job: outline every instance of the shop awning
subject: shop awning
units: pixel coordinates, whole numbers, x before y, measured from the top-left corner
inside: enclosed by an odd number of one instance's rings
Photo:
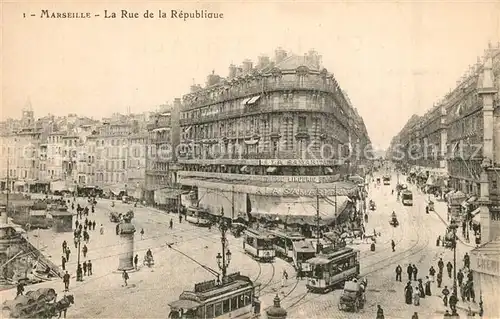
[[[171,129],[169,128],[156,128],[158,129],[153,129],[152,132],[161,132],[168,131]]]
[[[476,201],[477,199],[477,197],[473,196],[472,196],[468,199],[467,200],[468,203],[472,203]]]
[[[260,95],[256,96],[255,96],[250,99],[246,104],[249,105],[251,105],[255,103],[260,99]]]
[[[27,183],[23,181],[16,181],[15,183],[14,181],[14,186],[16,187],[23,186]]]
[[[189,300],[181,299],[168,304],[172,309],[179,309],[188,310],[197,309],[201,304],[195,301]]]
[[[50,188],[52,192],[57,191],[61,192],[63,191],[67,191],[69,190],[67,186],[65,181],[55,181],[50,183]]]
[[[248,98],[245,98],[241,103],[241,105],[246,105],[249,100],[250,102],[251,98],[252,97]]]
[[[361,184],[365,182],[364,178],[360,177],[362,176],[356,175],[352,175],[354,176],[350,176],[349,179],[351,181],[358,184]]]
[[[265,217],[276,220],[277,219],[287,224],[303,224],[316,225],[317,209],[317,199],[313,197],[285,197],[271,196],[249,195],[252,210],[250,214],[255,217]],[[346,196],[332,196],[319,199],[319,210],[320,224],[325,225],[331,224],[345,209],[350,199]]]
[[[477,223],[478,225],[480,222],[480,208],[478,208],[471,212],[471,214],[473,222]]]
[[[178,189],[161,189],[155,191],[155,196],[161,196],[167,199],[177,199],[180,195],[185,193],[185,191]]]
[[[246,165],[240,168],[241,173],[242,172],[246,172],[248,169],[248,167]]]
[[[268,167],[266,171],[269,173],[274,173],[277,169],[277,167]]]
[[[334,172],[332,168],[328,167],[326,167],[325,170],[328,174],[332,174]]]

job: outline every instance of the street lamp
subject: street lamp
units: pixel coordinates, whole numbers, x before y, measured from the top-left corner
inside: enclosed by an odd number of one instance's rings
[[[457,281],[456,274],[456,252],[457,240],[457,236],[456,234],[458,226],[455,220],[452,220],[452,222],[449,226],[449,229],[452,230],[453,234],[452,246],[453,252],[453,291],[456,295],[457,291],[457,287],[456,282]]]
[[[226,252],[226,248],[227,242],[226,236],[226,233],[229,228],[226,222],[222,219],[221,220],[219,227],[221,234],[222,254],[220,251],[217,255],[216,258],[219,269],[222,271],[222,279],[226,278],[227,270],[231,260],[231,253],[228,248]]]

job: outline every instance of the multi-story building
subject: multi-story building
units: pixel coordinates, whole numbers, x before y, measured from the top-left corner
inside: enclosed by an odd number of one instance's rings
[[[334,76],[321,66],[321,57],[313,49],[303,56],[289,55],[282,49],[278,49],[273,63],[268,57],[260,57],[255,69],[251,61],[245,60],[241,67],[230,66],[228,79],[224,79],[214,73],[208,76],[206,88],[194,86],[191,92],[183,97],[181,116],[181,145],[179,163],[184,167],[178,174],[178,183],[197,189],[197,197],[189,205],[207,210],[213,214],[223,214],[230,219],[249,213],[256,215],[273,213],[283,220],[299,216],[316,214],[314,196],[321,196],[319,209],[322,216],[334,216],[338,207],[333,207],[331,197],[339,195],[336,199],[339,207],[348,201],[346,196],[356,192],[349,183],[338,183],[342,175],[349,173],[349,165],[344,164],[354,145],[353,136],[369,145],[369,140],[363,123],[340,88]]]
[[[500,85],[500,45],[495,48],[490,46],[482,59],[478,58],[478,62],[469,68],[468,73],[457,82],[457,86],[445,96],[431,112],[438,107],[441,114],[441,122],[446,124],[440,126],[442,141],[446,140],[447,170],[449,177],[448,185],[468,198],[464,205],[469,207],[471,202],[477,207],[474,211],[464,210],[479,217],[481,232],[480,240],[483,245],[472,252],[471,269],[478,273],[475,285],[483,292],[485,316],[496,316],[498,312],[498,294],[496,290],[500,282],[500,274],[498,266],[498,244],[500,233],[500,103],[499,95]],[[412,117],[403,129],[393,140],[391,150],[395,149],[398,143],[412,142],[412,136],[422,136],[422,127],[426,127],[425,117]],[[469,218],[470,214],[462,214],[458,217]],[[408,162],[416,166],[422,162]]]
[[[149,147],[147,151],[146,174],[145,199],[150,202],[154,202],[160,205],[167,205],[167,203],[177,204],[178,198],[181,192],[177,188],[176,174],[178,170],[176,163],[180,136],[179,135],[179,125],[180,99],[175,99],[173,106],[162,106],[160,111],[155,114],[152,118],[152,122],[148,125],[148,143]]]
[[[67,133],[64,131],[53,131],[48,135],[47,142],[47,177],[52,181],[63,180],[64,178],[62,167],[63,150],[64,146],[63,141],[63,137]]]
[[[127,168],[127,183],[128,193],[135,198],[139,199],[143,197],[143,192],[146,175],[146,150],[148,142],[148,133],[145,131],[133,133],[128,137]]]

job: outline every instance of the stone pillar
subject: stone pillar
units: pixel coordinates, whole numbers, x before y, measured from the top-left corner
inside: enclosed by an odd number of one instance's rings
[[[120,225],[120,243],[122,252],[119,256],[119,262],[118,271],[128,270],[127,271],[135,269],[133,261],[134,255],[134,234],[136,230],[133,224],[132,225],[130,220],[127,220]]]

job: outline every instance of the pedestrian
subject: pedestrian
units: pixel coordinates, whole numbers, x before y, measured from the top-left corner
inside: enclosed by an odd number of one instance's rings
[[[117,224],[115,229],[116,233],[116,235],[119,235],[120,225],[121,224]]]
[[[425,289],[425,294],[426,296],[430,296],[432,295],[431,292],[431,282],[429,278],[430,277],[426,277],[426,279],[424,283]]]
[[[415,264],[413,266],[413,271],[414,281],[417,281],[417,278],[418,270]]]
[[[415,311],[411,318],[412,319],[418,319],[419,317],[418,318],[418,313],[416,312]]]
[[[396,245],[394,241],[395,240],[391,240],[391,243],[392,251],[395,252],[395,245]]]
[[[141,237],[141,241],[143,239],[144,233],[144,229],[141,229],[141,233],[140,231]]]
[[[86,258],[88,250],[87,246],[85,244],[82,249],[83,254],[84,258]]]
[[[128,282],[129,277],[128,272],[127,274],[126,270],[123,270],[122,277],[124,281],[124,286],[128,286],[127,280]]]
[[[449,299],[449,305],[452,312],[452,313],[456,313],[456,305],[458,301],[458,299],[456,295],[456,293],[452,293]]]
[[[467,277],[468,281],[473,281],[473,275],[472,271],[468,270]]]
[[[92,276],[92,263],[90,259],[87,263],[87,269],[89,277],[91,274]]]
[[[420,298],[425,298],[426,295],[425,292],[423,285],[422,279],[418,279],[418,288],[420,296]]]
[[[405,303],[410,305],[412,304],[413,288],[411,285],[411,281],[408,281],[407,285],[406,285],[404,290],[405,298]]]
[[[413,305],[415,306],[419,306],[420,304],[420,295],[419,288],[420,287],[416,286],[413,293]]]
[[[68,247],[65,252],[66,254],[66,260],[68,263],[70,259],[69,258],[69,257],[71,253],[70,249],[68,248],[70,247]]]
[[[297,277],[298,280],[302,280],[303,279],[303,275],[302,266],[301,264],[298,264],[296,277]]]
[[[92,230],[95,230],[96,224],[95,219],[92,223]]]
[[[457,274],[457,277],[458,285],[461,286],[464,278],[464,275],[461,269],[460,268]]]
[[[64,271],[66,270],[65,267],[67,261],[66,260],[65,256],[62,256],[61,260],[62,270]]]
[[[473,281],[472,280],[468,280],[466,284],[466,293],[467,301],[470,301],[471,298],[474,303],[475,303],[475,294],[474,290]]]
[[[411,264],[409,264],[407,268],[408,280],[410,281],[412,280],[413,268]]]
[[[72,210],[74,210],[75,206],[74,208],[74,204],[73,202],[71,206]]]
[[[470,258],[468,254],[469,253],[465,253],[463,261],[464,261],[464,267],[468,269],[470,266]]]
[[[87,231],[88,226],[85,224],[84,227],[84,231]]]
[[[83,275],[86,276],[87,274],[87,263],[85,260],[83,263]]]
[[[65,239],[62,244],[62,250],[64,254],[67,247],[67,243]]]
[[[19,295],[23,295],[24,289],[24,284],[20,282],[17,284],[17,288],[16,299]]]
[[[63,276],[63,282],[65,287],[64,291],[66,292],[69,291],[70,277],[69,273],[68,272],[67,270]]]
[[[450,278],[452,277],[452,273],[453,267],[452,263],[449,261],[446,266],[448,275],[449,279]]]
[[[434,280],[435,272],[436,272],[434,268],[433,267],[432,265],[429,270],[429,278],[432,283]]]
[[[438,268],[440,273],[444,272],[443,271],[444,265],[444,263],[441,257],[438,262]]]
[[[439,272],[437,275],[437,284],[438,288],[441,288],[442,280],[442,272]]]
[[[78,264],[76,274],[77,272],[77,281],[83,281],[83,276],[82,265],[80,264]]]
[[[448,288],[447,287],[446,285],[442,291],[443,299],[444,306],[447,307],[448,305],[448,297],[449,293],[450,293]]]
[[[138,258],[139,260],[138,255],[137,253],[135,257],[134,256],[134,261],[135,269],[137,272],[138,268]]]
[[[102,223],[100,226],[100,234],[103,235],[104,233],[104,228]]]
[[[85,227],[88,227],[89,223],[89,221],[87,217],[84,222]]]
[[[287,270],[283,270],[282,276],[282,280],[281,287],[284,287],[286,285],[288,277],[288,275],[286,271]]]
[[[436,240],[436,246],[438,246],[439,248],[441,240],[441,236],[438,236]]]
[[[376,319],[382,319],[386,318],[384,316],[384,312],[381,306],[379,305],[377,305],[377,308]]]
[[[179,223],[182,223],[182,216],[180,212],[179,215]]]
[[[173,227],[173,221],[171,217],[169,224],[169,228],[172,229]]]
[[[84,241],[86,241],[88,244],[89,240],[89,234],[85,229],[83,233]]]
[[[78,229],[79,227],[79,222],[77,219],[75,222],[75,229]]]
[[[402,269],[400,265],[398,265],[395,270],[396,274],[396,281],[400,281],[401,283],[402,279],[402,275],[401,277],[402,271]]]

